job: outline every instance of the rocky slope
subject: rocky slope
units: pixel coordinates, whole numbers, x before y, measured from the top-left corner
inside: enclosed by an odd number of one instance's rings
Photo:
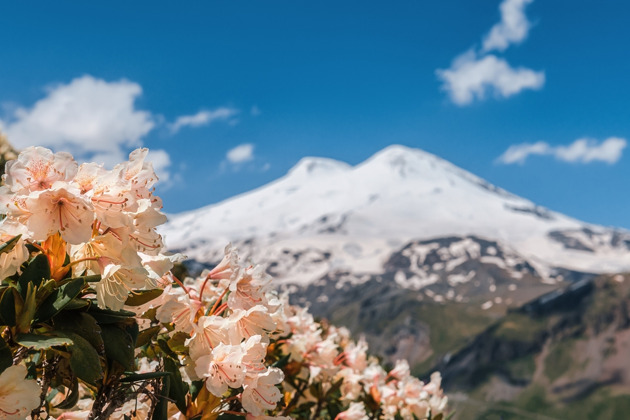
[[[445,358],[434,367],[442,371],[445,386],[452,396],[451,400],[457,411],[455,418],[460,419],[626,419],[630,408],[630,279],[629,275],[614,275],[577,283],[563,290],[541,297],[514,311],[479,334],[464,347]]]

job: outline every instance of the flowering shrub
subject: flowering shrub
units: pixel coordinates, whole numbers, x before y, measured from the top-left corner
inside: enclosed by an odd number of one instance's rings
[[[0,419],[222,419],[319,418],[342,419],[440,419],[446,404],[437,372],[427,384],[410,375],[407,362],[400,362],[388,373],[368,354],[365,341],[352,342],[347,330],[316,322],[306,309],[289,305],[287,298],[270,290],[270,279],[262,267],[240,262],[236,250],[228,245],[222,262],[197,278],[177,279],[170,271],[182,256],[166,253],[156,227],[165,222],[160,199],[152,193],[157,178],[143,148],[130,153],[129,161],[109,170],[92,163],[78,165],[70,155],[34,146],[7,163],[4,184],[0,189],[0,204],[4,217],[0,225],[0,329]]]

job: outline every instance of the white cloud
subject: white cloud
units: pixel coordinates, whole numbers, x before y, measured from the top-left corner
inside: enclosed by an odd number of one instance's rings
[[[533,144],[527,143],[512,145],[497,159],[497,162],[505,164],[511,164],[516,163],[523,164],[529,155],[545,155],[550,153],[550,146],[545,142],[538,142]]]
[[[178,132],[182,127],[196,127],[208,125],[215,121],[228,120],[239,112],[237,109],[226,107],[222,107],[212,110],[203,110],[193,115],[179,116],[174,123],[170,125],[171,132],[174,133]]]
[[[525,6],[534,0],[505,0],[500,4],[501,16],[501,21],[492,27],[490,31],[483,41],[483,46],[479,53],[473,48],[455,58],[452,63],[450,68],[436,70],[437,77],[443,82],[441,88],[448,93],[450,98],[456,105],[463,106],[472,103],[475,99],[482,100],[486,98],[489,91],[494,93],[494,96],[507,98],[527,89],[539,90],[545,84],[545,75],[543,71],[536,71],[523,67],[514,68],[504,59],[487,53],[492,50],[505,51],[511,44],[521,42],[527,37],[531,25],[524,13]]]
[[[170,155],[164,150],[158,149],[150,149],[146,159],[151,162],[154,170],[158,177],[161,182],[168,184],[171,176],[169,169],[171,165]]]
[[[483,40],[483,51],[486,52],[493,50],[503,51],[508,48],[510,44],[522,42],[527,36],[531,25],[524,12],[525,7],[534,0],[505,0],[500,4],[501,17],[501,21],[493,26],[488,34]]]
[[[474,51],[470,50],[455,59],[449,69],[437,71],[438,78],[443,81],[442,89],[447,91],[452,101],[456,104],[461,106],[470,104],[475,99],[484,99],[489,91],[498,96],[506,98],[516,94],[526,89],[539,89],[544,85],[545,79],[544,72],[537,72],[523,67],[513,68],[505,60],[492,55],[477,57]]]
[[[532,144],[525,143],[511,146],[497,159],[497,163],[510,164],[516,163],[523,164],[530,155],[546,155],[553,156],[557,159],[562,161],[574,163],[588,163],[598,161],[604,162],[610,164],[616,163],[621,157],[624,149],[627,145],[627,140],[617,137],[611,137],[600,143],[597,140],[584,138],[576,140],[568,146],[551,146],[545,142],[539,142]]]
[[[87,75],[75,79],[66,84],[58,84],[49,88],[45,97],[39,100],[30,108],[14,107],[8,118],[0,121],[0,129],[8,135],[9,140],[18,150],[33,145],[39,145],[70,152],[79,160],[103,163],[108,167],[112,167],[128,158],[128,154],[132,149],[143,146],[142,138],[148,134],[159,122],[160,118],[148,111],[138,110],[135,106],[136,99],[142,95],[142,89],[139,84],[125,80],[110,82]],[[163,150],[151,150],[148,157],[162,181],[168,181],[170,175],[168,168],[171,162],[168,153]]]
[[[254,156],[254,145],[250,143],[245,143],[247,144],[242,144],[228,151],[226,155],[227,160],[231,163],[234,164],[242,163],[248,161],[253,160]]]
[[[126,155],[123,150],[141,146],[141,138],[155,127],[154,119],[150,112],[135,109],[135,100],[142,94],[142,87],[136,83],[125,80],[109,82],[87,75],[76,79],[67,84],[60,84],[48,89],[47,96],[39,100],[30,108],[18,107],[7,120],[0,121],[10,140],[18,149],[37,144],[57,149],[67,149],[80,156],[89,157],[95,154]]]
[[[556,148],[555,155],[558,159],[570,162],[588,163],[595,161],[601,161],[610,164],[616,163],[621,157],[623,150],[627,144],[626,139],[615,137],[611,137],[600,143],[592,139],[579,139],[568,146],[560,146]]]

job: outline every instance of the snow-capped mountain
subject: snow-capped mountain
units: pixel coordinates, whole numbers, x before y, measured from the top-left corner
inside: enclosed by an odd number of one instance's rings
[[[597,273],[630,270],[630,234],[625,231],[585,223],[546,209],[494,186],[474,175],[438,157],[420,150],[394,145],[383,150],[357,166],[325,158],[303,158],[286,176],[255,190],[197,210],[170,216],[170,220],[162,231],[170,248],[183,252],[190,258],[202,263],[219,261],[225,243],[234,242],[246,256],[269,264],[270,270],[280,282],[306,286],[332,272],[347,272],[359,279],[366,275],[383,272],[387,261],[411,242],[443,238],[473,236],[496,242],[510,251],[511,258],[526,261],[542,282],[554,282],[563,278],[558,270]],[[466,259],[482,257],[475,245],[462,241],[452,249],[443,251],[444,261],[436,261],[453,270]],[[419,284],[435,270],[433,265],[420,265],[407,281],[398,276],[400,284]],[[484,255],[485,261],[505,265],[507,259]],[[425,253],[440,246],[434,244],[419,253]]]

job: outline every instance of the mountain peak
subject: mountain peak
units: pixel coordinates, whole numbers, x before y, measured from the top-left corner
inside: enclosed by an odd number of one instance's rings
[[[289,171],[289,175],[294,176],[303,176],[305,177],[314,175],[319,176],[349,171],[352,167],[347,163],[328,158],[314,157],[304,157]]]
[[[444,178],[444,170],[453,171],[454,166],[448,162],[428,152],[418,149],[395,144],[387,147],[381,150],[359,165],[357,168],[364,168],[363,170],[380,172],[384,170],[394,173],[403,178],[410,176],[421,177],[425,179],[434,178]]]

